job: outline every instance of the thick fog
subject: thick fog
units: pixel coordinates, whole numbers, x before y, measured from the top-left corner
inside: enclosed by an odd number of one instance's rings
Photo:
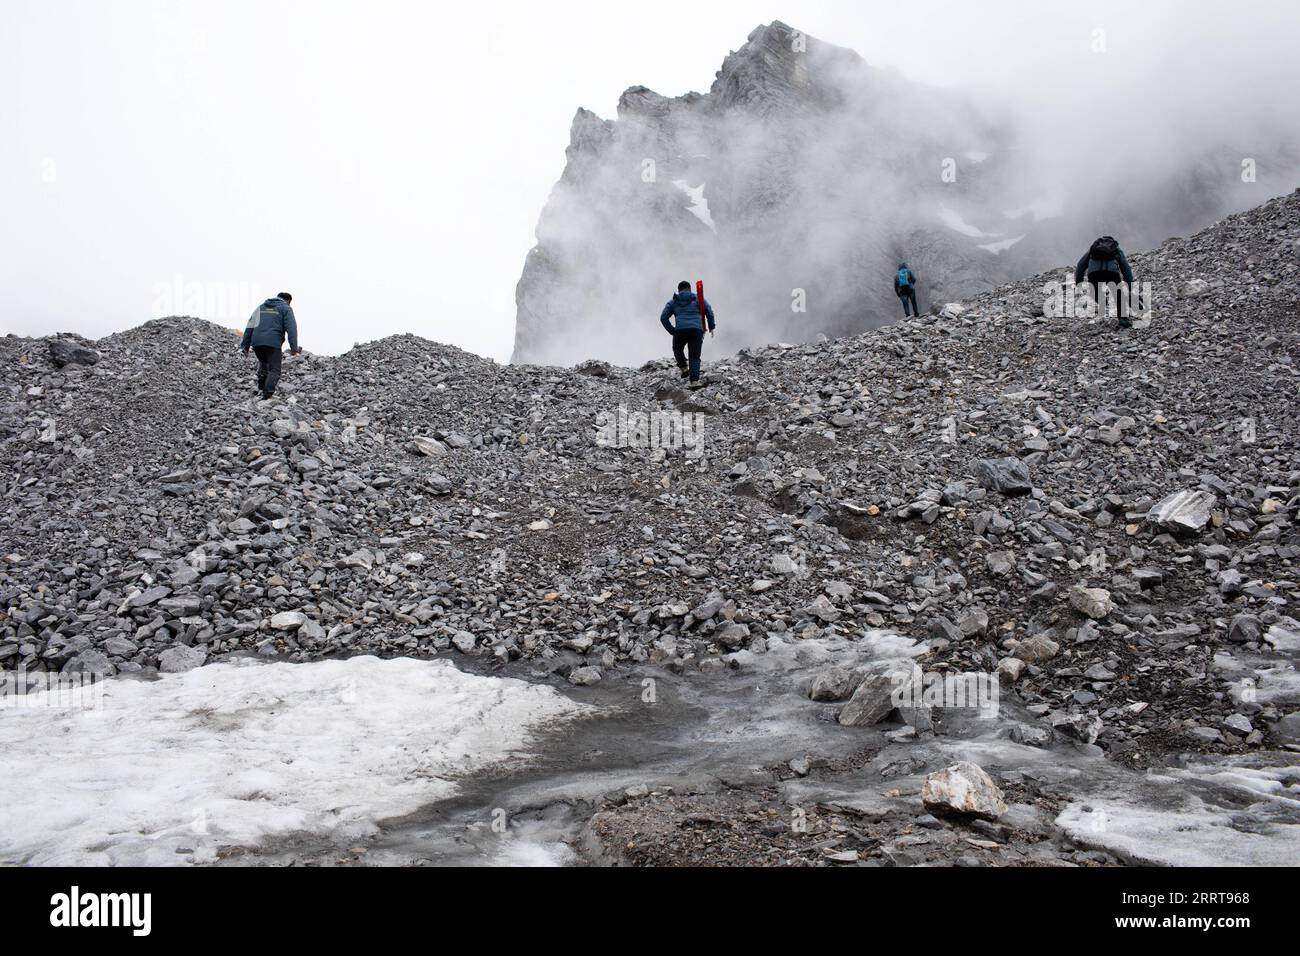
[[[996,278],[1050,254],[1063,229],[1035,237],[1028,230],[1061,215],[1081,232],[1115,231],[1137,248],[1297,185],[1300,6],[1284,2],[1048,5],[1033,3],[661,3],[649,8],[593,3],[439,5],[391,2],[7,2],[0,19],[0,331],[33,336],[68,330],[95,337],[168,313],[195,314],[236,328],[261,297],[292,290],[306,348],[339,353],[358,341],[408,331],[505,360],[515,344],[515,289],[542,212],[563,169],[574,110],[583,106],[610,120],[622,90],[639,83],[667,96],[708,89],[722,60],[756,25],[780,19],[818,39],[855,50],[880,71],[864,84],[855,67],[828,64],[819,81],[843,69],[837,128],[814,120],[777,129],[729,118],[680,135],[726,157],[728,182],[705,187],[715,234],[670,173],[659,180],[662,224],[606,208],[548,224],[568,244],[643,250],[592,281],[563,277],[583,298],[551,297],[544,321],[584,330],[544,358],[568,364],[591,351],[632,362],[663,345],[657,312],[685,268],[723,279],[715,302],[746,306],[761,335],[789,335],[790,282],[760,265],[775,210],[784,205],[799,233],[797,267],[814,302],[873,301],[823,318],[836,331],[895,310],[886,263],[900,254],[925,261],[932,294]],[[794,190],[771,196],[767,165],[795,166]],[[934,158],[956,157],[957,183],[941,183]],[[970,250],[1013,240],[1025,236],[990,260]],[[1242,182],[1245,161],[1255,161],[1255,182]],[[756,207],[763,229],[745,229]]]
[[[710,96],[669,99],[640,88],[623,97],[615,125],[581,113],[576,122],[568,170],[551,198],[520,288],[516,360],[567,365],[587,355],[631,365],[662,355],[666,341],[652,314],[683,278],[708,277],[711,303],[719,313],[718,350],[864,331],[902,315],[891,281],[902,260],[919,274],[922,309],[1044,269],[1069,268],[1097,234],[1114,234],[1132,252],[1201,228],[1230,212],[1255,205],[1300,183],[1296,130],[1281,117],[1290,87],[1270,86],[1275,95],[1237,99],[1204,79],[1212,64],[1190,58],[1187,46],[1133,52],[1113,38],[1114,27],[1095,27],[1080,35],[1086,54],[1099,62],[1114,56],[1119,67],[1085,68],[1072,60],[1044,66],[1042,82],[1023,89],[936,86],[871,66],[850,52],[779,26],[755,32],[740,54],[729,58]],[[1146,83],[1140,66],[1148,60],[1189,81],[1182,87]]]

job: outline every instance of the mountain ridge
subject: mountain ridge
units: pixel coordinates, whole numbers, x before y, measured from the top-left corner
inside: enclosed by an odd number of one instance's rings
[[[624,90],[615,119],[605,120],[585,109],[575,114],[564,172],[547,200],[517,288],[515,362],[573,364],[563,328],[582,327],[586,354],[631,365],[661,350],[657,311],[681,278],[705,278],[721,320],[714,348],[726,353],[776,339],[802,341],[823,333],[832,337],[892,322],[901,310],[889,283],[899,261],[907,260],[920,276],[923,309],[997,286],[1071,255],[1085,233],[1118,235],[1131,249],[1151,246],[1172,234],[1186,234],[1285,186],[1287,168],[1300,169],[1300,160],[1262,161],[1260,189],[1235,181],[1240,169],[1232,149],[1207,148],[1150,181],[1121,176],[1102,197],[1033,158],[1007,116],[990,116],[963,94],[924,86],[872,66],[851,50],[816,40],[778,21],[752,30],[746,44],[726,57],[709,91],[669,98],[639,85]],[[915,116],[900,137],[898,118]],[[697,215],[701,196],[710,218]]]

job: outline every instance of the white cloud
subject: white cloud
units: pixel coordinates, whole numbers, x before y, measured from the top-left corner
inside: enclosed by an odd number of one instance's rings
[[[1002,97],[1052,132],[1043,144],[1045,180],[1084,174],[1086,155],[1101,150],[1123,162],[1159,166],[1207,129],[1230,131],[1245,152],[1257,142],[1241,111],[1274,111],[1279,127],[1294,110],[1300,62],[1291,52],[1300,6],[1244,0],[1227,16],[1213,4],[1103,2],[1086,8],[1028,2],[917,2],[906,10],[835,0],[800,5],[728,0],[701,5],[678,0],[635,9],[590,0],[542,5],[511,0],[452,6],[402,1],[228,0],[224,3],[72,0],[11,0],[0,6],[0,209],[1,330],[34,335],[69,329],[98,336],[148,319],[159,283],[293,291],[307,347],[337,353],[359,340],[407,330],[505,360],[512,350],[514,288],[546,197],[563,167],[569,124],[578,105],[609,116],[622,89],[639,82],[668,95],[707,89],[720,62],[758,23],[783,18],[816,37],[859,50],[868,61],[941,86]],[[1091,30],[1107,29],[1107,53],[1090,52]],[[243,318],[233,306],[212,318],[238,325]]]

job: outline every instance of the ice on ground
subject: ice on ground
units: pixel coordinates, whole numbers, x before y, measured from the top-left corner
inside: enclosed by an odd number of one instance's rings
[[[1290,710],[1300,703],[1300,673],[1291,661],[1242,653],[1235,656],[1224,652],[1218,652],[1214,659],[1214,671],[1225,680],[1236,685],[1235,692],[1248,693],[1252,701],[1264,706],[1272,706]]]
[[[515,680],[467,675],[445,661],[356,659],[295,665],[242,661],[223,663],[153,681],[109,680],[100,706],[93,711],[39,706],[39,701],[0,712],[0,863],[39,865],[159,865],[212,860],[220,846],[253,846],[275,836],[304,832],[347,841],[375,831],[377,821],[408,814],[457,792],[456,779],[500,765],[526,762],[538,732],[593,712],[548,687]]]
[[[1130,796],[1070,803],[1055,821],[1076,843],[1103,848],[1135,863],[1180,866],[1296,866],[1300,858],[1300,766],[1251,767],[1229,760],[1147,776],[1148,787],[1140,787]]]
[[[1134,863],[1176,866],[1218,867],[1225,866],[1293,866],[1297,864],[1297,845],[1294,837],[1286,838],[1266,827],[1257,832],[1233,828],[1221,812],[1211,810],[1165,811],[1114,803],[1093,803],[1085,807],[1072,803],[1055,821],[1076,843],[1102,848]]]
[[[832,665],[851,668],[879,661],[911,659],[925,656],[929,649],[914,640],[891,631],[870,629],[858,637],[824,637],[800,639],[791,633],[784,636],[770,632],[767,637],[768,650],[765,654],[728,655],[727,659],[743,663],[747,669],[761,672],[810,671],[820,667]]]
[[[673,185],[684,193],[691,201],[688,211],[695,215],[698,219],[716,233],[716,226],[712,218],[707,201],[704,195],[706,185],[702,183],[697,187],[691,187],[686,180],[674,180]]]

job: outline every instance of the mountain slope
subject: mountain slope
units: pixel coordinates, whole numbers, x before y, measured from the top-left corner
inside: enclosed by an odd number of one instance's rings
[[[9,503],[0,524],[0,661],[4,668],[138,672],[246,653],[297,661],[366,652],[387,656],[451,654],[533,660],[539,668],[585,682],[626,663],[652,661],[683,672],[754,666],[769,648],[818,636],[857,640],[876,627],[927,643],[927,665],[990,672],[1002,667],[1017,699],[1047,715],[1100,724],[1099,747],[1137,766],[1185,748],[1234,753],[1298,742],[1293,662],[1298,649],[1300,460],[1294,403],[1300,370],[1300,194],[1290,195],[1134,258],[1139,277],[1154,287],[1154,318],[1122,333],[1103,321],[1043,319],[1045,273],[966,300],[957,318],[931,316],[829,343],[756,349],[706,369],[714,386],[691,396],[662,362],[634,371],[590,362],[576,371],[496,364],[409,335],[369,344],[340,357],[286,361],[283,398],[260,405],[233,333],[194,319],[163,319],[96,343],[97,365],[51,363],[76,340],[0,339],[0,487]],[[601,415],[617,420],[621,409],[703,415],[702,452],[598,444]],[[1209,523],[1184,537],[1158,526],[1152,507],[1183,491],[1208,495]],[[1019,459],[1034,490],[1017,496],[979,487],[984,460]],[[1075,587],[1102,588],[1109,597],[1080,599]],[[1108,608],[1093,622],[1079,608]]]

